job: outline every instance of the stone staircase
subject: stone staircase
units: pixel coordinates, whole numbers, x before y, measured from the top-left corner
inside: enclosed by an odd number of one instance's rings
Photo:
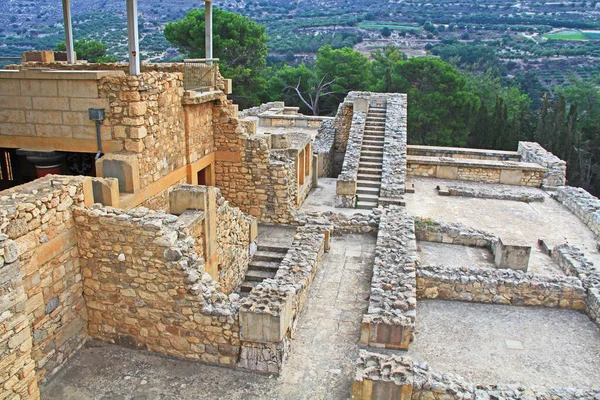
[[[249,265],[244,281],[240,287],[239,293],[241,297],[247,296],[252,290],[255,287],[266,278],[273,278],[277,271],[281,262],[285,256],[289,248],[287,247],[272,245],[259,245]]]
[[[384,139],[385,133],[386,103],[371,103],[367,114],[359,162],[357,186],[357,197],[356,208],[361,209],[372,209],[378,206],[381,182]]]

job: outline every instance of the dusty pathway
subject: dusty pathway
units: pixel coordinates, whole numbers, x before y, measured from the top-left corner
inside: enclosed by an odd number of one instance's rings
[[[286,363],[284,373],[278,378],[160,357],[153,354],[106,345],[82,350],[62,371],[43,388],[43,399],[77,400],[82,399],[140,399],[344,399],[349,398],[353,376],[352,362],[357,358],[361,317],[367,306],[375,242],[375,237],[368,235],[349,235],[334,239],[331,251],[325,255],[311,287],[308,300],[292,343],[291,353]]]

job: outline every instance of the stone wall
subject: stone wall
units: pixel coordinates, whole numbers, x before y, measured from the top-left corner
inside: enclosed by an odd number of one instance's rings
[[[0,71],[0,136],[30,137],[38,137],[48,141],[54,139],[88,139],[96,141],[95,123],[89,119],[88,108],[102,108],[109,109],[109,102],[99,94],[98,83],[102,78],[111,76],[124,77],[123,72],[109,71],[88,71],[76,73],[42,70],[15,71]],[[103,128],[102,139],[111,139],[109,131]]]
[[[199,160],[203,157],[215,152],[213,132],[213,102],[207,102],[205,103],[184,105],[185,114],[186,142],[188,158],[187,163],[193,163]]]
[[[466,226],[460,223],[455,223],[451,224],[426,218],[415,217],[415,231],[417,240],[477,247],[485,247],[492,251],[495,244],[499,239],[498,237],[482,230],[477,230]]]
[[[1,383],[26,398],[28,389],[33,399],[37,397],[37,387],[36,382],[57,371],[82,344],[86,337],[85,326],[87,316],[82,293],[82,285],[78,251],[71,211],[72,207],[83,205],[86,201],[91,202],[91,181],[85,186],[86,178],[50,175],[32,182],[0,193],[0,275],[2,280],[0,318],[5,333],[0,342],[7,345],[2,348],[3,371],[10,371],[9,375],[2,375]],[[86,198],[84,185],[89,191]]]
[[[545,186],[563,186],[566,182],[566,162],[560,159],[535,142],[519,142],[518,147],[518,152],[521,156],[521,161],[535,163],[547,168],[547,172],[544,173],[542,185]]]
[[[438,194],[445,196],[455,196],[477,198],[495,199],[502,200],[516,201],[528,203],[533,202],[544,202],[545,196],[541,193],[534,193],[529,191],[517,190],[504,188],[489,188],[483,189],[467,186],[459,186],[454,185],[450,186],[438,186]]]
[[[319,128],[323,121],[333,119],[330,117],[325,117],[300,114],[299,115],[297,107],[284,107],[279,108],[273,107],[259,114],[259,126],[268,127],[285,127],[292,128],[290,127],[305,128]]]
[[[318,212],[298,213],[295,218],[294,225],[315,225],[332,224],[334,227],[334,234],[338,235],[350,233],[370,233],[377,232],[381,213],[381,209],[377,208],[370,213],[355,213],[350,215],[328,211],[329,212]]]
[[[216,213],[217,225],[217,236],[219,275],[219,282],[224,293],[230,293],[242,283],[245,277],[249,262],[250,256],[250,229],[254,218],[247,216],[237,208],[231,207],[222,195],[217,190],[217,204],[218,208]]]
[[[521,161],[521,156],[518,152],[482,149],[446,147],[413,145],[408,145],[407,147],[408,155],[415,156],[441,157],[467,159],[491,160],[502,161]]]
[[[299,192],[297,160],[286,152],[270,150],[267,138],[263,135],[250,136],[237,117],[237,108],[228,104],[224,101],[218,101],[213,109],[214,136],[216,151],[216,183],[225,198],[245,212],[258,218],[262,222],[269,223],[290,224],[293,220],[292,212],[298,208],[312,185],[311,174],[307,178],[303,193]]]
[[[347,97],[344,102],[340,104],[334,121],[335,135],[333,160],[332,177],[336,177],[341,173],[344,161],[345,154],[353,118],[354,108],[352,101],[351,102]]]
[[[88,330],[91,337],[104,341],[188,359],[229,366],[234,366],[239,353],[239,329],[236,296],[229,298],[204,270],[204,264],[195,251],[195,239],[176,216],[141,208],[126,212],[108,207],[94,206],[88,209],[79,207],[74,213],[81,256],[84,290],[89,316]]]
[[[383,156],[383,160],[380,197],[378,202],[381,204],[388,202],[395,202],[402,199],[405,192],[405,184],[407,147],[407,99],[406,95],[388,95],[386,98],[387,102]]]
[[[266,373],[280,373],[289,347],[289,340],[299,318],[307,297],[309,288],[328,243],[331,231],[331,226],[306,225],[298,228],[290,249],[282,261],[275,277],[271,279],[266,279],[250,292],[249,296],[242,300],[240,311],[240,335],[242,345],[238,367]]]
[[[400,349],[407,349],[412,337],[416,311],[416,280],[415,269],[417,257],[416,252],[417,248],[413,220],[407,213],[405,209],[393,205],[382,208],[381,216],[375,251],[375,258],[371,283],[371,292],[367,314],[363,315],[362,323],[361,344],[377,347]]]
[[[600,200],[583,189],[569,186],[565,186],[558,189],[552,196],[555,199],[576,215],[595,235],[600,236]]]
[[[335,151],[334,146],[336,135],[336,131],[333,120],[327,120],[322,123],[314,140],[313,147],[313,153],[317,155],[318,159],[318,177],[334,177],[334,161]]]
[[[438,178],[442,179],[475,181],[537,187],[541,186],[546,168],[534,163],[519,162],[469,159],[441,157],[417,156],[408,155],[407,160],[407,175]]]
[[[356,200],[356,186],[358,178],[358,173],[359,161],[361,150],[363,134],[366,118],[366,111],[356,111],[353,115],[342,168],[341,173],[338,175],[336,185],[336,207],[354,208]]]
[[[179,73],[167,73],[151,71],[135,76],[111,76],[103,78],[99,83],[98,90],[101,98],[107,99],[110,103],[110,111],[103,125],[113,139],[122,141],[124,150],[138,157],[140,186],[145,187],[187,164],[186,157],[186,141],[183,106],[183,75]]]
[[[451,268],[443,266],[419,266],[417,270],[417,294],[419,298],[462,301],[525,306],[537,306],[567,308],[581,311],[585,311],[585,304],[586,294],[580,280],[571,277],[534,275],[508,269],[483,268],[469,267]]]
[[[238,116],[240,119],[253,116],[256,116],[273,108],[284,108],[285,106],[284,102],[280,101],[270,102],[261,104],[260,106],[249,108],[239,112]]]

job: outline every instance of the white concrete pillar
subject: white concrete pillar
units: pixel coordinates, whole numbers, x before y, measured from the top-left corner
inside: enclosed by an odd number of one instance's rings
[[[65,40],[67,60],[71,64],[75,62],[74,44],[73,42],[72,27],[71,15],[70,4],[70,0],[62,0],[63,14],[65,34]]]
[[[138,13],[137,0],[127,0],[127,12],[128,34],[129,59],[130,67],[130,75],[139,75],[141,71],[140,63],[139,44],[138,21]]]
[[[205,56],[208,60],[213,58],[213,43],[212,36],[213,32],[212,15],[212,0],[205,0],[205,48],[206,46],[205,52]]]

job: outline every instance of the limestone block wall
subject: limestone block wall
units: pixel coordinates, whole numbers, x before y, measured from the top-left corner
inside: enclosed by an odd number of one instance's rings
[[[485,182],[537,187],[541,186],[546,168],[534,163],[504,161],[450,158],[444,157],[413,156],[409,155],[407,159],[407,174],[414,176],[432,177],[444,179],[457,180],[480,181]]]
[[[242,211],[237,208],[230,206],[228,201],[217,191],[217,238],[219,273],[219,281],[224,292],[230,293],[243,282],[248,267],[250,256],[250,231],[254,218],[245,215]]]
[[[259,125],[266,127],[287,127],[310,128],[318,128],[325,121],[331,119],[330,117],[311,116],[297,113],[297,108],[289,107],[285,107],[277,108],[273,107],[259,114]]]
[[[174,171],[186,165],[186,143],[183,106],[183,75],[179,73],[168,73],[149,71],[137,76],[111,76],[103,78],[98,85],[99,96],[110,101],[110,111],[103,125],[113,139],[123,141],[124,151],[138,156],[139,166],[140,186],[145,187]]]
[[[508,269],[482,268],[471,267],[451,268],[440,266],[419,266],[417,270],[417,294],[418,298],[466,301],[485,303],[525,306],[537,306],[567,308],[581,311],[585,310],[586,292],[579,279],[571,277],[534,275]]]
[[[560,159],[535,142],[519,142],[518,147],[518,152],[521,156],[522,161],[540,164],[548,170],[544,175],[542,184],[545,186],[563,186],[566,182],[566,162]]]
[[[285,106],[284,102],[280,101],[270,102],[261,104],[260,106],[249,108],[239,112],[239,118],[244,118],[252,116],[256,116],[269,110],[275,108],[284,108]]]
[[[565,186],[560,188],[552,194],[552,197],[558,201],[577,216],[596,235],[600,235],[600,200],[583,189],[569,186]]]
[[[239,352],[239,328],[237,310],[240,305],[221,292],[220,285],[204,272],[204,264],[195,251],[195,242],[189,231],[180,225],[176,216],[141,208],[126,212],[108,207],[93,206],[89,208],[78,208],[74,211],[80,250],[85,295],[89,316],[88,330],[91,337],[105,341],[188,359],[229,366],[235,365]]]
[[[381,187],[379,203],[384,204],[402,199],[405,189],[406,162],[407,152],[407,95],[389,95],[386,97],[387,103],[384,146],[383,151]]]
[[[55,372],[83,343],[86,337],[85,326],[87,318],[82,291],[82,279],[71,211],[74,206],[81,206],[91,201],[91,181],[85,190],[86,178],[50,175],[33,182],[0,192],[0,237],[3,244],[0,248],[0,273],[3,283],[0,292],[3,300],[0,304],[0,320],[7,332],[14,332],[14,338],[7,338],[8,348],[0,348],[4,352],[2,357],[3,371],[10,371],[9,386],[16,385],[13,389],[24,393],[22,385],[28,385],[31,393],[36,392],[35,382]],[[18,384],[14,375],[18,374]]]
[[[215,152],[213,132],[213,119],[212,102],[208,102],[200,104],[185,106],[185,124],[187,132],[186,137],[186,142],[188,157],[187,163],[192,163],[198,161],[203,157]]]
[[[120,71],[89,71],[75,72],[32,69],[30,70],[0,70],[0,137],[7,137],[2,140],[4,147],[39,148],[45,144],[49,146],[48,150],[64,150],[77,151],[77,147],[84,147],[77,140],[93,140],[93,150],[87,152],[93,152],[96,148],[96,136],[95,123],[89,120],[88,108],[110,108],[108,100],[100,95],[97,84],[104,77],[125,75]],[[110,131],[102,130],[103,139],[111,139]]]
[[[242,345],[238,367],[268,373],[278,374],[283,366],[289,347],[289,341],[305,303],[308,291],[331,235],[331,224],[325,225],[308,225],[298,228],[290,249],[282,261],[275,277],[271,279],[266,279],[255,288],[242,302],[240,310],[240,335]]]
[[[521,154],[518,152],[482,149],[466,148],[445,147],[433,146],[409,145],[407,147],[408,155],[415,156],[441,157],[467,159],[491,160],[502,161],[512,161],[517,162],[521,161]]]
[[[246,213],[257,217],[262,222],[269,223],[290,224],[293,220],[293,212],[301,205],[303,194],[299,192],[298,171],[295,159],[288,156],[286,152],[271,152],[267,138],[261,135],[250,136],[237,117],[237,108],[223,101],[216,103],[213,109],[214,137],[216,150],[216,184],[226,199]],[[304,189],[304,196],[312,183],[311,174],[306,179],[307,183]]]
[[[294,224],[302,226],[307,225],[317,225],[332,224],[334,228],[334,235],[352,233],[370,233],[377,232],[381,214],[381,209],[377,208],[368,214],[356,213],[350,215],[328,211],[326,212],[318,212],[298,213],[295,218]]]
[[[496,189],[486,188],[484,189],[467,186],[457,185],[451,185],[449,186],[439,186],[438,193],[439,195],[450,196],[456,196],[478,198],[483,198],[504,200],[517,201],[528,203],[533,202],[543,202],[545,198],[544,194],[528,191],[503,188]]]
[[[408,215],[405,209],[395,205],[391,205],[382,208],[375,252],[375,258],[371,283],[371,292],[367,314],[363,315],[361,337],[361,344],[376,347],[381,347],[397,349],[407,349],[412,338],[416,312],[416,278],[415,271],[417,256],[417,250],[413,219]]]

